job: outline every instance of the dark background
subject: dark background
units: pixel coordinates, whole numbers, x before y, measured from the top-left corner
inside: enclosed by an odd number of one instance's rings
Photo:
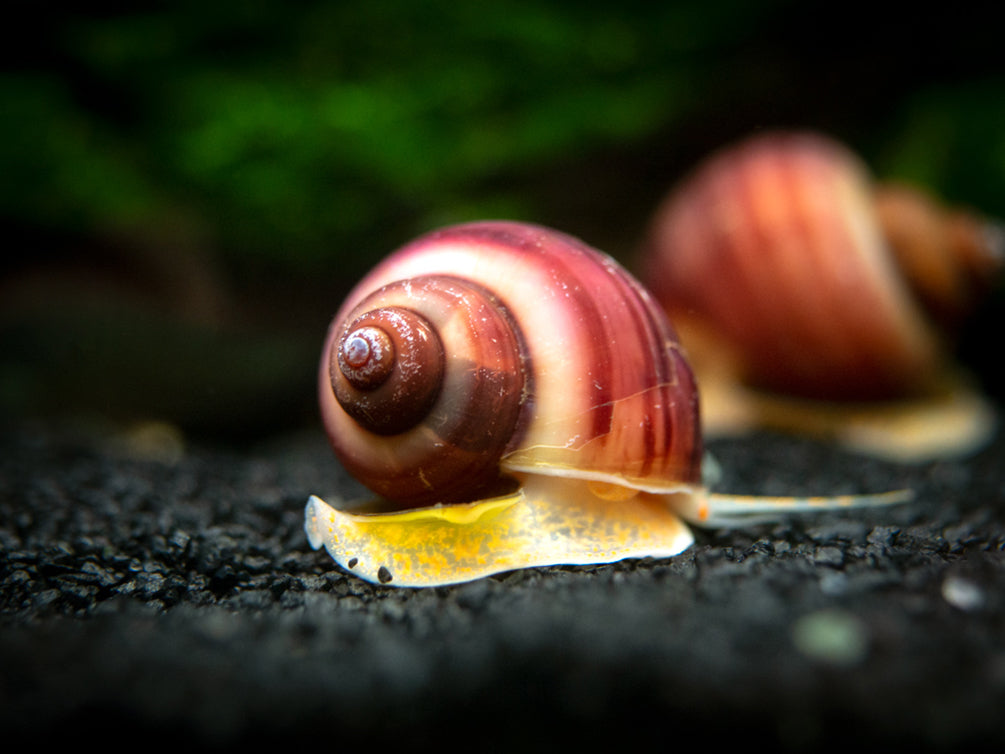
[[[417,591],[374,587],[344,573],[305,543],[302,512],[307,495],[350,496],[355,490],[326,447],[315,405],[315,367],[323,334],[345,291],[374,261],[424,230],[486,216],[522,219],[564,229],[632,265],[649,215],[670,186],[710,150],[764,128],[805,127],[829,132],[863,156],[878,177],[909,179],[956,203],[1005,218],[1005,76],[999,15],[959,6],[892,16],[876,3],[730,2],[427,2],[221,2],[90,3],[87,12],[14,1],[0,30],[0,225],[5,253],[0,271],[0,731],[11,744],[95,740],[171,750],[258,746],[535,751],[580,745],[741,747],[946,750],[1000,745],[1005,704],[1005,440],[970,456],[900,466],[803,439],[766,434],[710,443],[728,491],[762,494],[823,494],[911,487],[917,500],[896,509],[799,519],[737,531],[698,531],[696,545],[673,559],[514,572],[454,588]],[[1000,406],[1002,291],[1000,283],[965,329],[959,355]]]
[[[632,265],[649,215],[669,187],[712,149],[762,129],[808,127],[832,134],[863,156],[878,177],[913,180],[949,201],[1005,217],[1005,80],[996,13],[957,8],[888,17],[868,2],[820,6],[794,2],[482,2],[250,3],[225,0],[213,3],[89,4],[88,11],[55,10],[51,4],[16,3],[20,21],[5,25],[0,82],[0,221],[6,249],[0,280],[0,412],[19,414],[84,413],[127,421],[153,419],[172,421],[192,436],[240,442],[316,421],[312,382],[321,337],[344,292],[375,260],[418,234],[445,223],[497,217],[528,220],[566,230]],[[995,393],[1003,380],[982,338],[1001,322],[1000,295],[986,303],[962,348]]]

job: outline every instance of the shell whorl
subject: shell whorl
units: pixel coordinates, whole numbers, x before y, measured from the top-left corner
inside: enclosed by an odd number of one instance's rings
[[[428,413],[442,388],[444,365],[443,345],[432,325],[417,312],[400,307],[390,306],[367,310],[347,324],[330,354],[329,372],[332,388],[340,405],[363,428],[380,435],[400,434],[418,424]]]
[[[472,499],[504,474],[540,474],[575,477],[654,491],[681,489],[700,480],[701,445],[696,384],[665,313],[640,284],[613,260],[573,238],[543,227],[513,222],[483,222],[449,227],[420,237],[385,259],[351,292],[330,329],[319,374],[321,412],[333,447],[347,469],[376,493],[407,506]],[[370,313],[387,308],[415,313],[429,323],[443,348],[443,381],[426,414],[412,428],[367,429],[350,416],[370,411],[342,409],[334,383],[346,378],[342,364],[360,364],[368,374],[357,379],[369,390],[369,369],[382,374],[387,347],[381,335],[372,338]],[[372,379],[379,393],[396,378],[392,368],[389,376]]]
[[[508,310],[493,294],[476,284],[448,275],[428,275],[390,283],[373,292],[333,325],[325,349],[321,380],[322,407],[332,444],[344,465],[357,479],[386,498],[407,506],[461,500],[495,483],[499,476],[499,458],[518,439],[528,377],[523,337]],[[331,395],[345,414],[334,411]]]

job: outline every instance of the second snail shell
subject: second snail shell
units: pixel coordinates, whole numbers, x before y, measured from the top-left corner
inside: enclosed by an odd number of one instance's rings
[[[959,425],[959,441],[932,439],[932,453],[975,447],[989,435],[988,407],[972,392],[947,383],[951,334],[1001,264],[1001,236],[994,226],[972,213],[950,210],[914,188],[876,183],[863,162],[843,144],[815,132],[767,132],[721,149],[684,178],[657,209],[645,244],[643,278],[680,326],[684,343],[700,359],[717,350],[723,357],[712,370],[697,369],[709,396],[730,370],[737,381],[765,390],[760,408],[777,395],[845,404],[829,417],[812,425],[840,433],[854,423],[847,402],[899,401],[936,396],[934,403],[911,404],[905,431],[916,438],[942,423],[948,436],[951,423]],[[920,428],[918,408],[934,408],[928,428]],[[879,429],[895,421],[888,412],[877,419]],[[715,421],[717,407],[709,404],[706,413],[709,422]],[[877,446],[896,448],[881,436]],[[922,443],[915,450],[925,456],[929,445]]]

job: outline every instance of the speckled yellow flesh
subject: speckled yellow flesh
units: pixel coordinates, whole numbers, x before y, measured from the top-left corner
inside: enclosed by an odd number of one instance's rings
[[[324,547],[341,567],[367,581],[404,587],[429,587],[461,583],[500,572],[537,566],[603,564],[630,558],[671,557],[693,544],[693,537],[684,520],[706,527],[740,526],[775,520],[786,515],[896,504],[912,499],[910,491],[902,490],[876,494],[821,497],[765,497],[707,493],[701,486],[679,493],[658,494],[614,491],[611,485],[562,477],[530,475],[521,488],[510,494],[468,504],[446,505],[392,513],[351,513],[335,509],[316,496],[311,496],[305,510],[305,531],[313,549]]]
[[[435,507],[390,514],[354,514],[336,510],[314,495],[306,505],[305,532],[314,550],[324,546],[341,567],[367,581],[397,586],[426,587],[459,583],[514,569],[561,564],[598,564],[639,557],[668,557],[684,550],[694,542],[691,532],[667,503],[667,497],[641,493],[615,503],[594,493],[589,483],[558,477],[533,476],[513,494],[469,504]]]

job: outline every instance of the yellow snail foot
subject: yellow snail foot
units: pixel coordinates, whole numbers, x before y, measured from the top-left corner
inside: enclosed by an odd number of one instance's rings
[[[305,530],[312,549],[324,547],[342,568],[367,581],[402,587],[428,587],[460,583],[510,570],[540,566],[602,564],[629,558],[673,556],[690,546],[694,539],[689,529],[660,496],[642,493],[614,504],[592,492],[588,482],[556,477],[532,477],[514,493],[468,504],[436,506],[386,514],[364,514],[339,511],[312,495],[305,510]]]

